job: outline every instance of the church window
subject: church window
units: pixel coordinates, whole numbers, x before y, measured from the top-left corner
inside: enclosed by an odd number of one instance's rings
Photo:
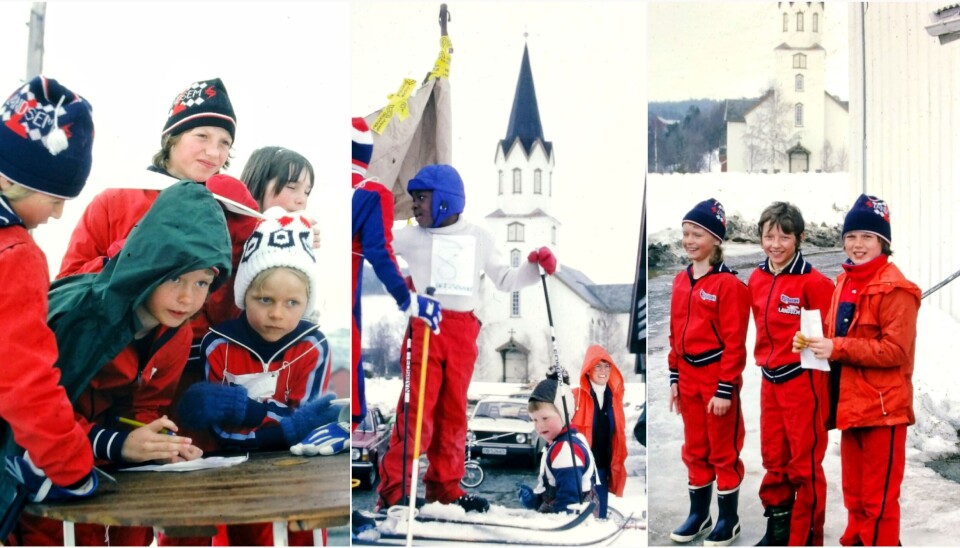
[[[520,267],[520,252],[517,248],[510,251],[510,263],[512,267]]]
[[[793,68],[806,68],[806,55],[798,53],[793,56]]]
[[[803,31],[804,29],[804,16],[803,12],[797,12],[796,25],[796,30],[799,31]]]
[[[553,245],[557,245],[557,227],[552,225],[551,230],[551,244]]]
[[[517,222],[508,224],[508,236],[507,241],[513,241],[520,242],[524,241],[524,224]]]
[[[498,170],[498,195],[502,195],[503,193],[504,181],[504,174],[502,170]]]
[[[534,172],[534,188],[533,190],[534,194],[542,194],[542,170],[536,169]]]
[[[549,179],[548,196],[551,196],[552,198],[552,171],[549,175]]]
[[[520,194],[522,191],[522,182],[521,171],[518,167],[513,170],[513,194]]]
[[[801,74],[797,74],[795,77],[795,91],[801,92],[804,91],[804,76]]]
[[[814,32],[818,32],[818,26],[819,14],[815,13],[812,16],[812,31]]]
[[[803,104],[798,102],[795,106],[795,127],[803,127]]]
[[[783,17],[783,32],[788,32],[789,14],[784,12]]]
[[[511,293],[511,317],[520,317],[520,291],[516,291]]]

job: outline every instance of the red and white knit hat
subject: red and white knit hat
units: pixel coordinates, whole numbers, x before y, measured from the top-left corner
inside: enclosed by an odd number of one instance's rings
[[[312,246],[313,237],[310,222],[300,214],[290,213],[278,206],[267,210],[264,214],[267,218],[261,221],[247,241],[237,271],[234,288],[235,302],[240,309],[245,309],[245,296],[252,281],[261,272],[272,267],[286,267],[303,272],[309,281],[307,301],[304,316],[308,316],[315,308],[317,299],[316,294],[320,287],[318,267]]]

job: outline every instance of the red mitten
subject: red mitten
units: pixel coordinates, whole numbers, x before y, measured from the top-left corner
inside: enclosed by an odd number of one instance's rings
[[[231,176],[222,174],[216,174],[209,178],[204,185],[214,194],[228,199],[250,208],[259,212],[259,207],[249,190],[243,182]]]
[[[557,259],[548,247],[542,247],[537,250],[532,251],[528,256],[528,262],[537,263],[542,267],[546,273],[552,275],[556,271],[557,263]]]

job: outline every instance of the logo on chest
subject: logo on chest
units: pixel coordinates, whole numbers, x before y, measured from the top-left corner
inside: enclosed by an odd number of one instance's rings
[[[780,305],[777,310],[781,313],[799,316],[801,314],[800,309],[800,299],[781,294],[780,299]]]
[[[716,302],[717,300],[717,296],[715,295],[710,294],[701,289],[699,295],[702,300],[712,302]]]

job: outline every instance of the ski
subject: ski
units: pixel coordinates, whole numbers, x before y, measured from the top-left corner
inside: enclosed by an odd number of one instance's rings
[[[597,503],[591,502],[580,513],[574,516],[567,521],[556,526],[537,526],[525,525],[512,522],[494,521],[484,521],[464,519],[458,519],[428,516],[419,515],[415,517],[415,521],[424,523],[431,522],[504,528],[521,529],[544,532],[559,531],[563,531],[571,529],[582,523],[593,514]],[[370,517],[379,521],[384,519],[388,516],[383,512],[375,514],[366,514]],[[517,517],[523,519],[519,515]]]
[[[601,537],[589,540],[577,539],[567,542],[555,540],[533,539],[485,538],[481,536],[467,537],[469,536],[456,537],[440,535],[418,534],[413,535],[414,540],[421,542],[425,541],[439,543],[443,545],[451,545],[459,543],[491,544],[517,546],[591,546],[614,540],[625,530],[622,525],[616,527],[613,531]],[[404,545],[406,541],[406,534],[380,532],[378,538],[353,537],[350,545]]]

